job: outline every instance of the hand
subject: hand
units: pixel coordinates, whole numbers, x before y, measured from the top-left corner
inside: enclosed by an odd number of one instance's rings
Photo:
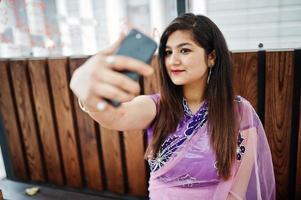
[[[73,73],[70,83],[70,88],[81,101],[89,111],[97,111],[98,103],[105,103],[104,99],[115,100],[121,102],[129,101],[140,93],[140,88],[139,83],[131,79],[118,71],[124,70],[133,71],[145,76],[151,75],[153,73],[153,69],[148,65],[134,58],[123,56],[112,55],[118,47],[125,36],[122,33],[118,40],[112,46],[105,50],[96,54],[90,58]]]

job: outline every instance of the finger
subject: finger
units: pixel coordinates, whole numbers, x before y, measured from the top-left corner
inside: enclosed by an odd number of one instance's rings
[[[105,71],[99,72],[98,75],[97,79],[106,83],[108,83],[124,90],[134,95],[138,95],[140,92],[140,88],[139,83],[126,76],[121,73],[109,70],[107,70]]]
[[[106,49],[101,52],[100,53],[104,55],[110,55],[114,53],[118,48],[124,39],[126,35],[126,31],[121,31],[116,41],[110,46]]]
[[[129,19],[125,19],[121,25],[122,29],[121,27],[123,33],[127,34],[131,31],[130,30],[134,28],[133,24],[132,23],[127,20]]]
[[[149,65],[141,61],[127,56],[116,55],[114,56],[107,56],[105,60],[107,64],[107,66],[111,68],[119,71],[126,70],[136,72],[144,76],[148,76],[152,74],[154,71],[154,69]]]
[[[98,83],[100,84],[95,84],[93,89],[96,95],[106,99],[115,100],[120,102],[124,102],[129,101],[134,98],[134,95],[127,93],[121,89],[118,88],[112,85],[104,83]]]

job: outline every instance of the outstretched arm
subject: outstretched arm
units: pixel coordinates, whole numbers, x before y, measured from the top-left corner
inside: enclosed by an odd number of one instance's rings
[[[133,80],[127,76],[119,72],[124,70],[135,72],[143,76],[147,76],[153,74],[153,69],[148,65],[136,59],[130,57],[113,55],[113,54],[125,36],[122,34],[118,41],[111,47],[106,50],[96,54],[90,58],[73,73],[70,83],[70,87],[81,103],[86,109],[91,117],[105,127],[116,130],[126,130],[143,129],[154,119],[156,112],[156,107],[154,102],[147,96],[139,96],[135,98],[140,92],[140,88],[139,83]],[[117,109],[106,102],[105,99],[118,101],[123,103]]]

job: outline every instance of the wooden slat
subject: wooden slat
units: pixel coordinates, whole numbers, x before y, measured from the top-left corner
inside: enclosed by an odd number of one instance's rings
[[[118,193],[124,193],[125,191],[124,181],[124,177],[122,161],[121,147],[120,142],[121,142],[120,137],[120,133],[116,131],[109,130],[101,127],[101,144],[103,155],[103,159],[105,171],[107,188],[110,191]]]
[[[147,182],[146,169],[144,157],[145,148],[144,145],[144,135],[143,131],[135,131],[137,132],[130,131],[132,132],[124,132],[125,157],[127,168],[128,186],[129,190],[129,194],[134,195],[141,196],[143,196],[147,195]]]
[[[54,114],[51,109],[50,98],[45,68],[46,66],[46,60],[30,60],[28,63],[30,78],[31,78],[33,94],[35,107],[37,115],[37,119],[39,127],[42,146],[43,146],[43,150],[48,178],[48,182],[58,184],[63,184],[63,181],[61,167],[59,156],[58,147],[55,131],[53,117]]]
[[[95,123],[93,119],[89,115],[84,113],[80,108],[78,104],[76,96],[74,96],[74,102],[76,114],[76,121],[78,129],[80,141],[81,149],[81,154],[83,161],[83,165],[85,176],[85,180],[86,184],[89,189],[99,190],[103,190],[103,187],[100,164],[100,159],[97,144],[97,139],[95,129]],[[83,63],[87,59],[81,58],[83,59],[74,59],[76,58],[70,60],[70,64],[71,74],[73,73],[75,69]]]
[[[127,167],[128,183],[129,193],[133,195],[143,196],[147,196],[147,186],[148,188],[147,177],[148,177],[144,158],[145,148],[144,133],[141,131],[135,131],[131,132],[124,132],[124,137],[125,155]],[[144,78],[143,84],[144,92],[145,94],[149,94],[158,93],[159,91],[160,70],[158,60],[158,56],[154,55],[151,65],[155,70],[154,74],[149,77]]]
[[[26,165],[25,160],[23,156],[20,134],[18,128],[16,115],[13,103],[12,90],[12,86],[10,87],[8,76],[8,61],[0,61],[0,78],[1,82],[0,87],[0,110],[4,126],[6,136],[9,150],[11,156],[12,168],[13,172],[17,179],[26,180],[29,178],[26,172]]]
[[[30,97],[30,91],[29,82],[26,71],[27,66],[27,62],[23,60],[18,61],[11,61],[10,65],[11,69],[11,73],[14,89],[16,100],[18,114],[20,122],[20,126],[22,131],[26,154],[30,175],[31,180],[38,181],[44,181],[45,179],[44,174],[44,170],[42,164],[42,158],[38,143],[37,132],[35,125],[34,113],[33,112],[33,106]]]
[[[238,95],[240,95],[248,100],[257,111],[258,107],[258,92],[257,88],[258,76],[257,53],[255,52],[249,52],[247,53],[232,53],[233,67],[233,83],[234,93]]]
[[[140,196],[147,196],[147,186],[148,188],[147,179],[147,174],[145,162],[144,157],[145,150],[144,139],[144,133],[141,131],[133,131],[129,132],[124,132],[124,137],[125,157],[127,168],[128,184],[129,194]],[[151,94],[159,92],[159,81],[160,71],[158,63],[158,57],[154,55],[151,65],[155,70],[154,74],[149,77],[144,78],[143,84],[145,94]]]
[[[82,187],[82,180],[80,166],[78,151],[77,140],[75,133],[73,120],[71,103],[69,89],[69,82],[67,79],[67,59],[48,59],[49,70],[50,80],[51,84],[55,110],[55,114],[57,122],[59,138],[62,151],[64,169],[65,171],[67,185],[74,187]]]
[[[298,147],[297,160],[297,164],[296,171],[297,169],[296,176],[296,195],[295,199],[297,200],[301,199],[301,98],[300,98],[299,115],[299,123],[298,140]]]
[[[271,149],[274,167],[276,182],[277,199],[286,199],[288,196],[288,187],[289,165],[290,158],[291,124],[291,110],[290,105],[292,105],[293,85],[293,52],[268,52],[266,56],[266,87],[265,89],[266,93],[265,106],[265,128]]]

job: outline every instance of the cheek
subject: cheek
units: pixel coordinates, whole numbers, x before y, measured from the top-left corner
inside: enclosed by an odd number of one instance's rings
[[[168,65],[168,59],[165,59],[165,67],[166,71],[169,76],[171,75],[170,72],[171,74],[170,69],[170,65]]]
[[[169,57],[165,57],[165,65],[168,70],[169,67],[169,62],[170,58]]]
[[[191,70],[202,71],[206,71],[207,67],[207,66],[203,59],[197,58],[188,58],[186,61],[186,66],[191,66],[189,67]]]
[[[203,74],[207,74],[206,73],[208,69],[208,68],[205,62],[202,62],[190,61],[189,65],[187,65],[191,67],[188,68],[188,72],[189,76],[196,77],[200,77],[205,75]]]

